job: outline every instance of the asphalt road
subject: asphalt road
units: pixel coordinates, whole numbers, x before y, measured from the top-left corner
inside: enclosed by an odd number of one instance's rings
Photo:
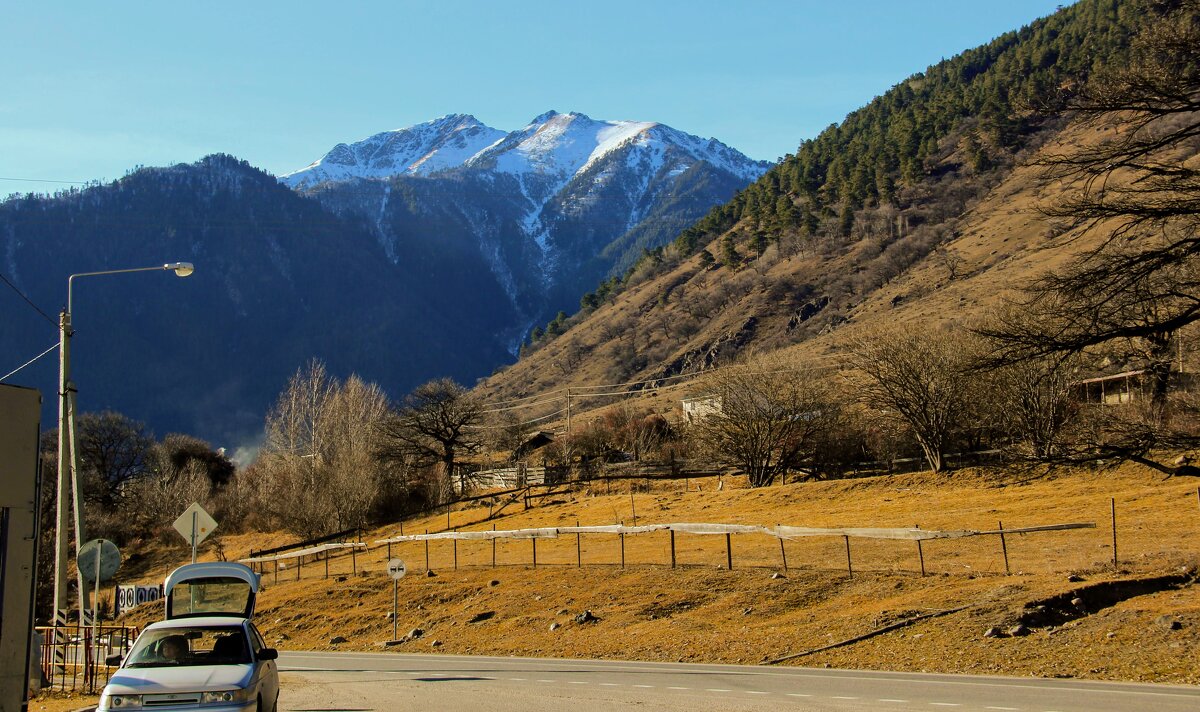
[[[712,710],[865,710],[871,712],[949,711],[1038,712],[1195,712],[1200,709],[1200,687],[1080,681],[771,667],[369,653],[284,652],[279,659],[283,678],[280,712],[356,712],[416,709],[547,712],[569,709],[585,712],[630,709],[697,712]]]

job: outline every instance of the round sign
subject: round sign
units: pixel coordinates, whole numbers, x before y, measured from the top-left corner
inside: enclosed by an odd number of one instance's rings
[[[396,558],[389,560],[387,567],[388,573],[390,577],[397,580],[404,577],[406,573],[406,566],[403,560]]]
[[[121,564],[121,557],[118,547],[112,542],[105,539],[94,539],[86,543],[81,547],[77,557],[77,565],[80,572],[85,581],[93,582],[97,580],[106,581],[111,579]]]

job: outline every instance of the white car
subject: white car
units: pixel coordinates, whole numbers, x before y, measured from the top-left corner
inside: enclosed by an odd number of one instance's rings
[[[165,581],[166,620],[152,624],[143,630],[126,657],[112,656],[107,662],[120,665],[104,688],[97,712],[144,709],[167,710],[203,710],[207,712],[245,711],[276,712],[279,690],[276,650],[268,647],[251,621],[260,577],[243,564],[219,562],[184,565],[170,574]]]

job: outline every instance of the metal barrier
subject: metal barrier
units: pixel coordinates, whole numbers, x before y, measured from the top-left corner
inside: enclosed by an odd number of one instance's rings
[[[116,667],[105,664],[105,658],[111,655],[128,653],[140,630],[134,626],[117,626],[81,627],[77,624],[37,627],[36,631],[42,635],[41,668],[49,688],[70,691],[96,692],[105,684]]]

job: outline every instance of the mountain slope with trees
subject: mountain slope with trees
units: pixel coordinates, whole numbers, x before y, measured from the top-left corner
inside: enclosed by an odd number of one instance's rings
[[[1071,224],[1046,212],[1064,188],[1040,161],[1064,145],[1095,146],[1115,128],[1074,123],[1072,102],[1095,78],[1127,65],[1135,36],[1180,3],[1088,0],[916,74],[801,147],[726,204],[716,208],[663,249],[650,251],[623,277],[609,280],[583,299],[575,316],[563,315],[525,347],[525,358],[490,378],[483,392],[499,397],[520,396],[566,385],[667,378],[730,363],[751,354],[793,347],[811,355],[846,350],[837,332],[895,321],[960,322],[1000,305],[1000,297],[1094,243]],[[1196,153],[1194,145],[1183,143],[1181,159]],[[1196,13],[1191,3],[1183,3],[1185,17]]]

